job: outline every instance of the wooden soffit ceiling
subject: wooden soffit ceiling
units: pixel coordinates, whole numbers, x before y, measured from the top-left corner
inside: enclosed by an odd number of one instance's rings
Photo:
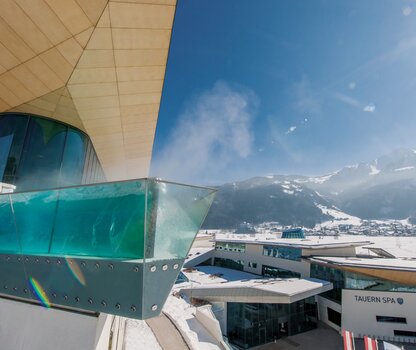
[[[164,79],[176,4],[175,0],[0,0],[0,112],[16,111],[46,116],[72,125],[86,132],[90,137],[108,179],[113,180],[143,177],[148,175],[155,131]]]

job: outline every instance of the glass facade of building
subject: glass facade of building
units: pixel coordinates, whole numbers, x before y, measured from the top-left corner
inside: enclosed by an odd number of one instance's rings
[[[280,238],[291,239],[303,239],[306,237],[302,228],[295,228],[294,229],[290,229],[284,230],[282,233],[282,237]]]
[[[302,250],[297,248],[283,247],[264,245],[263,248],[263,255],[271,257],[274,257],[282,259],[286,259],[290,260],[299,261],[301,260]]]
[[[221,250],[235,252],[245,252],[245,244],[243,243],[222,242],[221,242],[216,242],[215,246],[215,250]]]
[[[231,269],[238,270],[242,271],[244,268],[244,261],[240,260],[229,259],[221,258],[216,258],[218,257],[214,258],[214,266],[217,266]]]
[[[68,125],[46,118],[21,114],[8,113],[0,115],[0,182],[15,185],[18,192],[30,190],[54,188],[101,182],[105,180],[104,174],[90,140],[84,133]]]
[[[416,286],[398,284],[398,283],[360,274],[342,270],[327,266],[315,263],[311,263],[311,277],[329,281],[333,283],[334,289],[321,294],[324,296],[341,304],[342,289],[370,290],[371,291],[385,291],[408,292],[416,292]]]
[[[311,264],[310,275],[311,277],[328,281],[333,284],[333,289],[325,292],[320,295],[324,296],[327,298],[336,302],[341,303],[342,289],[345,288],[345,272],[341,270],[318,264],[313,263]]]
[[[301,278],[301,275],[298,273],[284,269],[265,265],[263,265],[262,268],[262,275],[267,276],[265,277],[284,278]]]
[[[249,303],[227,303],[227,332],[228,340],[233,344],[245,349],[273,341],[285,336],[293,335],[313,329],[317,327],[317,308],[314,297],[312,297],[290,304],[271,304]]]

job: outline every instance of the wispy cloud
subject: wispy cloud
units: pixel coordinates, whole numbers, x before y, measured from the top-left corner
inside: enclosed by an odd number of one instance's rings
[[[287,134],[293,133],[296,129],[298,127],[294,126],[292,126],[286,131],[286,135]]]
[[[376,107],[373,103],[369,103],[371,104],[366,105],[363,109],[364,112],[372,113],[375,112],[376,108]]]
[[[221,172],[234,158],[246,158],[251,154],[254,138],[251,127],[257,102],[257,98],[253,92],[246,89],[232,87],[224,82],[217,82],[212,89],[206,91],[198,96],[195,100],[190,103],[184,113],[180,116],[178,124],[164,148],[154,160],[152,166],[153,175],[172,180],[197,183],[205,181],[208,177],[212,180],[216,175],[220,176]]]
[[[338,92],[334,92],[331,96],[335,99],[351,106],[361,108],[361,106],[360,102],[356,99],[352,97]]]
[[[409,16],[412,12],[413,11],[411,7],[409,6],[405,7],[402,10],[403,17],[404,16]]]
[[[332,97],[337,100],[353,107],[368,113],[374,113],[376,109],[375,103],[371,103],[364,105],[358,100],[347,95],[338,92],[334,92],[333,94],[332,92]]]
[[[385,60],[390,61],[396,61],[401,59],[407,55],[409,54],[413,55],[415,50],[416,50],[416,36],[410,36],[404,38],[397,42],[397,44],[391,49],[382,55],[380,56],[380,60],[383,61]]]

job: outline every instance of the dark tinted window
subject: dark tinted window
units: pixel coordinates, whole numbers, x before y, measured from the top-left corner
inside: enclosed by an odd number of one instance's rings
[[[70,128],[68,130],[65,147],[63,158],[61,173],[62,183],[63,186],[80,184],[82,180],[85,158],[87,141],[84,135],[78,131]]]
[[[13,184],[15,183],[15,178],[22,151],[29,119],[23,116],[16,117],[6,116],[0,118],[0,136],[3,140],[0,144],[0,162],[6,162],[0,165],[0,176],[2,176],[2,181],[6,183]]]
[[[31,118],[28,130],[20,164],[18,170],[18,191],[22,191],[34,188],[40,189],[58,187],[60,182],[60,170],[63,154],[67,129],[65,125],[38,118]]]
[[[217,266],[231,269],[238,270],[243,270],[244,268],[244,262],[241,260],[236,260],[221,258],[215,258],[214,261],[214,266]]]
[[[299,273],[280,268],[264,265],[262,267],[262,275],[266,276],[266,277],[287,278],[300,278],[301,276]]]
[[[402,323],[406,324],[407,322],[406,318],[402,317],[384,316],[376,316],[377,322],[397,323]]]
[[[7,135],[2,137],[0,135],[0,178],[2,179],[3,177],[7,162],[11,146],[12,145],[13,135]]]
[[[331,308],[327,307],[327,312],[328,320],[338,326],[341,327],[341,315],[340,313],[336,311]]]
[[[397,336],[416,337],[416,331],[397,330],[394,330],[394,335]]]
[[[91,142],[85,134],[67,125],[50,119],[19,114],[2,114],[0,118],[0,182],[16,185],[16,191],[35,190],[101,182],[105,181],[104,174]]]

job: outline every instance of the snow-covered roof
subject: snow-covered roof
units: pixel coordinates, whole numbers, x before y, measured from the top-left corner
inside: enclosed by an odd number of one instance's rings
[[[369,248],[371,247],[374,253],[374,249],[381,249],[385,251],[394,257],[399,258],[416,258],[416,237],[400,237],[373,236],[371,239],[373,243],[370,247],[364,246],[358,249],[357,252],[359,254],[369,254]]]
[[[343,266],[377,269],[395,270],[406,271],[416,271],[416,259],[408,258],[371,258],[349,257],[326,257],[316,257],[309,259],[312,261],[323,262]]]
[[[355,246],[362,246],[372,244],[372,242],[366,238],[353,236],[321,236],[323,237],[315,236],[308,236],[303,239],[284,239],[271,234],[217,234],[214,241],[221,242],[250,243],[251,244],[273,245],[285,247],[290,247],[304,249],[315,249],[338,248]]]
[[[196,271],[183,271],[191,283],[181,291],[192,297],[209,301],[269,303],[291,303],[332,289],[332,284],[326,281],[315,279],[306,279],[290,278],[286,279],[274,278],[266,278],[241,271],[232,270],[220,267],[212,266],[200,266]]]

